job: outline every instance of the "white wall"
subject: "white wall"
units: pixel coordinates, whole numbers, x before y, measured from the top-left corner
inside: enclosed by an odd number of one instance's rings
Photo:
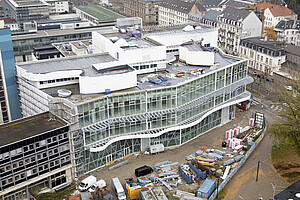
[[[146,36],[149,38],[156,41],[165,46],[170,46],[179,45],[186,42],[191,41],[191,39],[195,41],[199,41],[203,38],[204,39],[203,44],[207,44],[210,43],[210,46],[217,47],[218,30],[215,28],[214,30],[206,31],[208,32],[203,31],[203,32],[195,30],[196,31],[192,31],[184,32],[180,34],[173,34],[167,35],[169,34],[160,35],[156,35]]]
[[[196,51],[191,51],[185,47],[179,47],[179,59],[184,61],[188,64],[193,65],[210,66],[214,65],[214,52]]]
[[[145,62],[162,60],[166,59],[166,47],[164,46],[157,46],[155,47],[145,48],[141,48],[123,51],[123,50],[119,52],[119,60],[125,63],[131,64],[129,63]]]
[[[252,12],[243,20],[242,25],[242,32],[245,38],[246,37],[260,37],[262,32],[262,23],[259,19],[255,14],[256,13]]]
[[[100,76],[92,77],[79,77],[79,81],[80,91],[81,94],[102,93],[104,93],[106,88],[112,90],[110,91],[115,91],[130,88],[137,86],[137,79],[136,70],[126,73],[111,75]]]

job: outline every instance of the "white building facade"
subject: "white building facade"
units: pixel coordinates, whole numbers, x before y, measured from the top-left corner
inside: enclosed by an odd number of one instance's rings
[[[255,70],[262,72],[267,73],[272,75],[274,71],[279,71],[281,67],[281,64],[285,62],[286,58],[286,53],[285,55],[284,47],[280,45],[275,45],[274,42],[265,41],[262,39],[258,37],[253,37],[255,38],[246,38],[241,40],[239,55],[240,56],[249,59],[248,64],[249,67]]]
[[[219,35],[218,39],[219,47],[229,54],[237,55],[239,50],[240,40],[246,37],[256,37],[261,35],[261,28],[262,30],[261,22],[256,15],[252,11],[242,10],[230,7],[227,7],[218,17],[218,21]]]
[[[46,1],[49,5],[49,13],[51,14],[64,13],[68,13],[69,11],[69,2],[65,0],[46,0]]]

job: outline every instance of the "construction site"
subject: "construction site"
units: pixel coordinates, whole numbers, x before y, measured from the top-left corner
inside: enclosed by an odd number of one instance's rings
[[[126,158],[120,160],[93,172],[90,175],[96,176],[97,180],[102,179],[106,181],[108,188],[112,188],[111,178],[118,177],[126,193],[126,199],[143,199],[147,200],[158,199],[214,199],[219,192],[217,188],[223,183],[228,182],[231,177],[243,163],[251,153],[255,146],[259,143],[263,136],[265,122],[263,113],[253,113],[251,108],[250,111],[236,112],[236,118],[225,125],[214,129],[177,148],[163,150],[159,153],[151,154],[150,150],[142,152],[137,154],[133,154]],[[139,177],[135,169],[146,166],[154,170],[144,172],[148,174]],[[113,197],[116,193],[112,190]],[[88,195],[83,192],[84,196]],[[119,197],[115,196],[116,200]]]

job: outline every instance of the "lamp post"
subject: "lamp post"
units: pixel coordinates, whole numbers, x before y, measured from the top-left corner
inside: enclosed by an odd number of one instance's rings
[[[258,181],[259,169],[260,163],[262,162],[258,161],[257,172],[256,181]]]

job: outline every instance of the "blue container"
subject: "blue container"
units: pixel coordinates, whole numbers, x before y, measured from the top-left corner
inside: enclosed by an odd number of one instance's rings
[[[111,94],[111,90],[109,89],[105,89],[105,95]]]
[[[199,197],[209,199],[209,198],[214,191],[216,186],[216,181],[208,179],[206,179],[200,187],[197,192],[197,197]]]

